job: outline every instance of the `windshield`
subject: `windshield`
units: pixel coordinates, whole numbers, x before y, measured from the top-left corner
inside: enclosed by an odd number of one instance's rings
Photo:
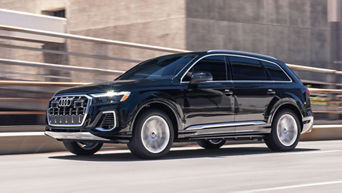
[[[173,54],[175,55],[171,55],[163,56],[144,61],[134,67],[116,79],[119,80],[125,80],[148,79],[168,79],[172,78],[188,63],[194,58],[197,56],[194,54]]]

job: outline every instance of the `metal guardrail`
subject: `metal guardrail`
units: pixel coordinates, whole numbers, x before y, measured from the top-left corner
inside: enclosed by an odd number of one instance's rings
[[[292,64],[288,64],[287,62],[287,66],[294,70],[300,70],[304,71],[317,72],[333,74],[334,73],[338,74],[342,74],[342,71],[339,71],[331,69],[322,68],[306,66]]]
[[[145,44],[136,43],[128,42],[113,40],[84,36],[71,34],[63,33],[52,32],[40,30],[31,29],[19,27],[10,26],[4,25],[0,25],[0,30],[11,31],[20,32],[39,35],[54,37],[69,39],[79,40],[98,43],[115,45],[129,47],[136,48],[140,48],[150,50],[161,51],[165,52],[178,53],[185,52],[189,52],[188,50],[169,48],[158,46],[156,46]]]
[[[57,50],[53,50],[44,48],[40,48],[24,46],[12,45],[10,44],[0,43],[0,47],[10,48],[17,49],[27,50],[40,52],[52,54],[67,55],[83,57],[98,59],[105,60],[112,60],[126,62],[133,63],[137,63],[141,62],[140,60],[136,60],[118,57],[114,57],[101,55],[92,54],[88,54],[76,52],[65,51]],[[4,36],[0,36],[0,38],[5,38]]]
[[[16,81],[4,80],[0,80],[0,86],[34,86],[51,87],[69,87],[86,85],[92,83],[82,82],[55,82],[31,81]]]
[[[313,88],[309,88],[310,92],[315,93],[342,93],[342,89],[327,89]]]
[[[99,73],[106,74],[114,74],[119,75],[123,73],[125,71],[112,70],[96,68],[88,67],[84,67],[68,65],[57,64],[45,63],[35,62],[18,60],[6,59],[0,58],[0,63],[2,64],[15,65],[26,66],[35,67],[39,67],[47,69],[60,70],[74,71],[81,72]]]
[[[45,115],[46,111],[0,111],[0,115]]]

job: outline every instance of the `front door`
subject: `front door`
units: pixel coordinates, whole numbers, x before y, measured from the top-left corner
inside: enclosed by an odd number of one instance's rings
[[[188,77],[184,77],[183,84],[187,84],[184,90],[184,104],[183,111],[185,116],[186,126],[186,130],[196,130],[202,133],[218,132],[219,129],[223,132],[233,132],[235,127],[227,127],[223,125],[226,123],[233,123],[234,119],[234,99],[231,90],[233,87],[231,81],[228,81],[228,67],[224,55],[214,55],[212,56],[208,56],[202,59],[193,66],[188,73]],[[204,82],[194,85],[190,84],[191,74],[197,72],[207,72],[211,73],[213,77],[213,81]]]

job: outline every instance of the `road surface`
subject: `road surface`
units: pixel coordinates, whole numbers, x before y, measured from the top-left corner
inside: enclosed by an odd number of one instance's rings
[[[223,149],[210,151],[198,147],[178,148],[173,149],[168,156],[160,160],[140,160],[131,155],[127,150],[104,150],[93,156],[87,157],[76,157],[67,152],[18,155],[6,155],[0,156],[0,193],[7,193],[13,192],[20,193],[78,192],[82,193],[91,192],[105,193],[110,192],[132,192],[136,193],[147,192],[152,193],[173,192],[243,192],[247,193],[264,192],[289,192],[294,193],[311,192],[333,192],[340,193],[342,189],[342,141],[315,141],[310,142],[301,142],[295,152],[273,153],[268,150],[264,144],[225,145]]]

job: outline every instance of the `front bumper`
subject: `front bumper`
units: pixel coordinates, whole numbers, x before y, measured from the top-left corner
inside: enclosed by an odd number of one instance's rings
[[[312,131],[312,127],[313,127],[314,120],[313,116],[306,116],[308,117],[304,117],[302,121],[303,121],[303,128],[301,133],[303,134],[304,133],[308,133]]]
[[[100,137],[94,135],[89,132],[59,132],[49,131],[45,131],[45,135],[49,136],[50,137],[54,138],[58,140],[78,140],[82,141],[82,140],[86,141],[90,140],[88,141],[110,141],[110,139],[107,139]]]

